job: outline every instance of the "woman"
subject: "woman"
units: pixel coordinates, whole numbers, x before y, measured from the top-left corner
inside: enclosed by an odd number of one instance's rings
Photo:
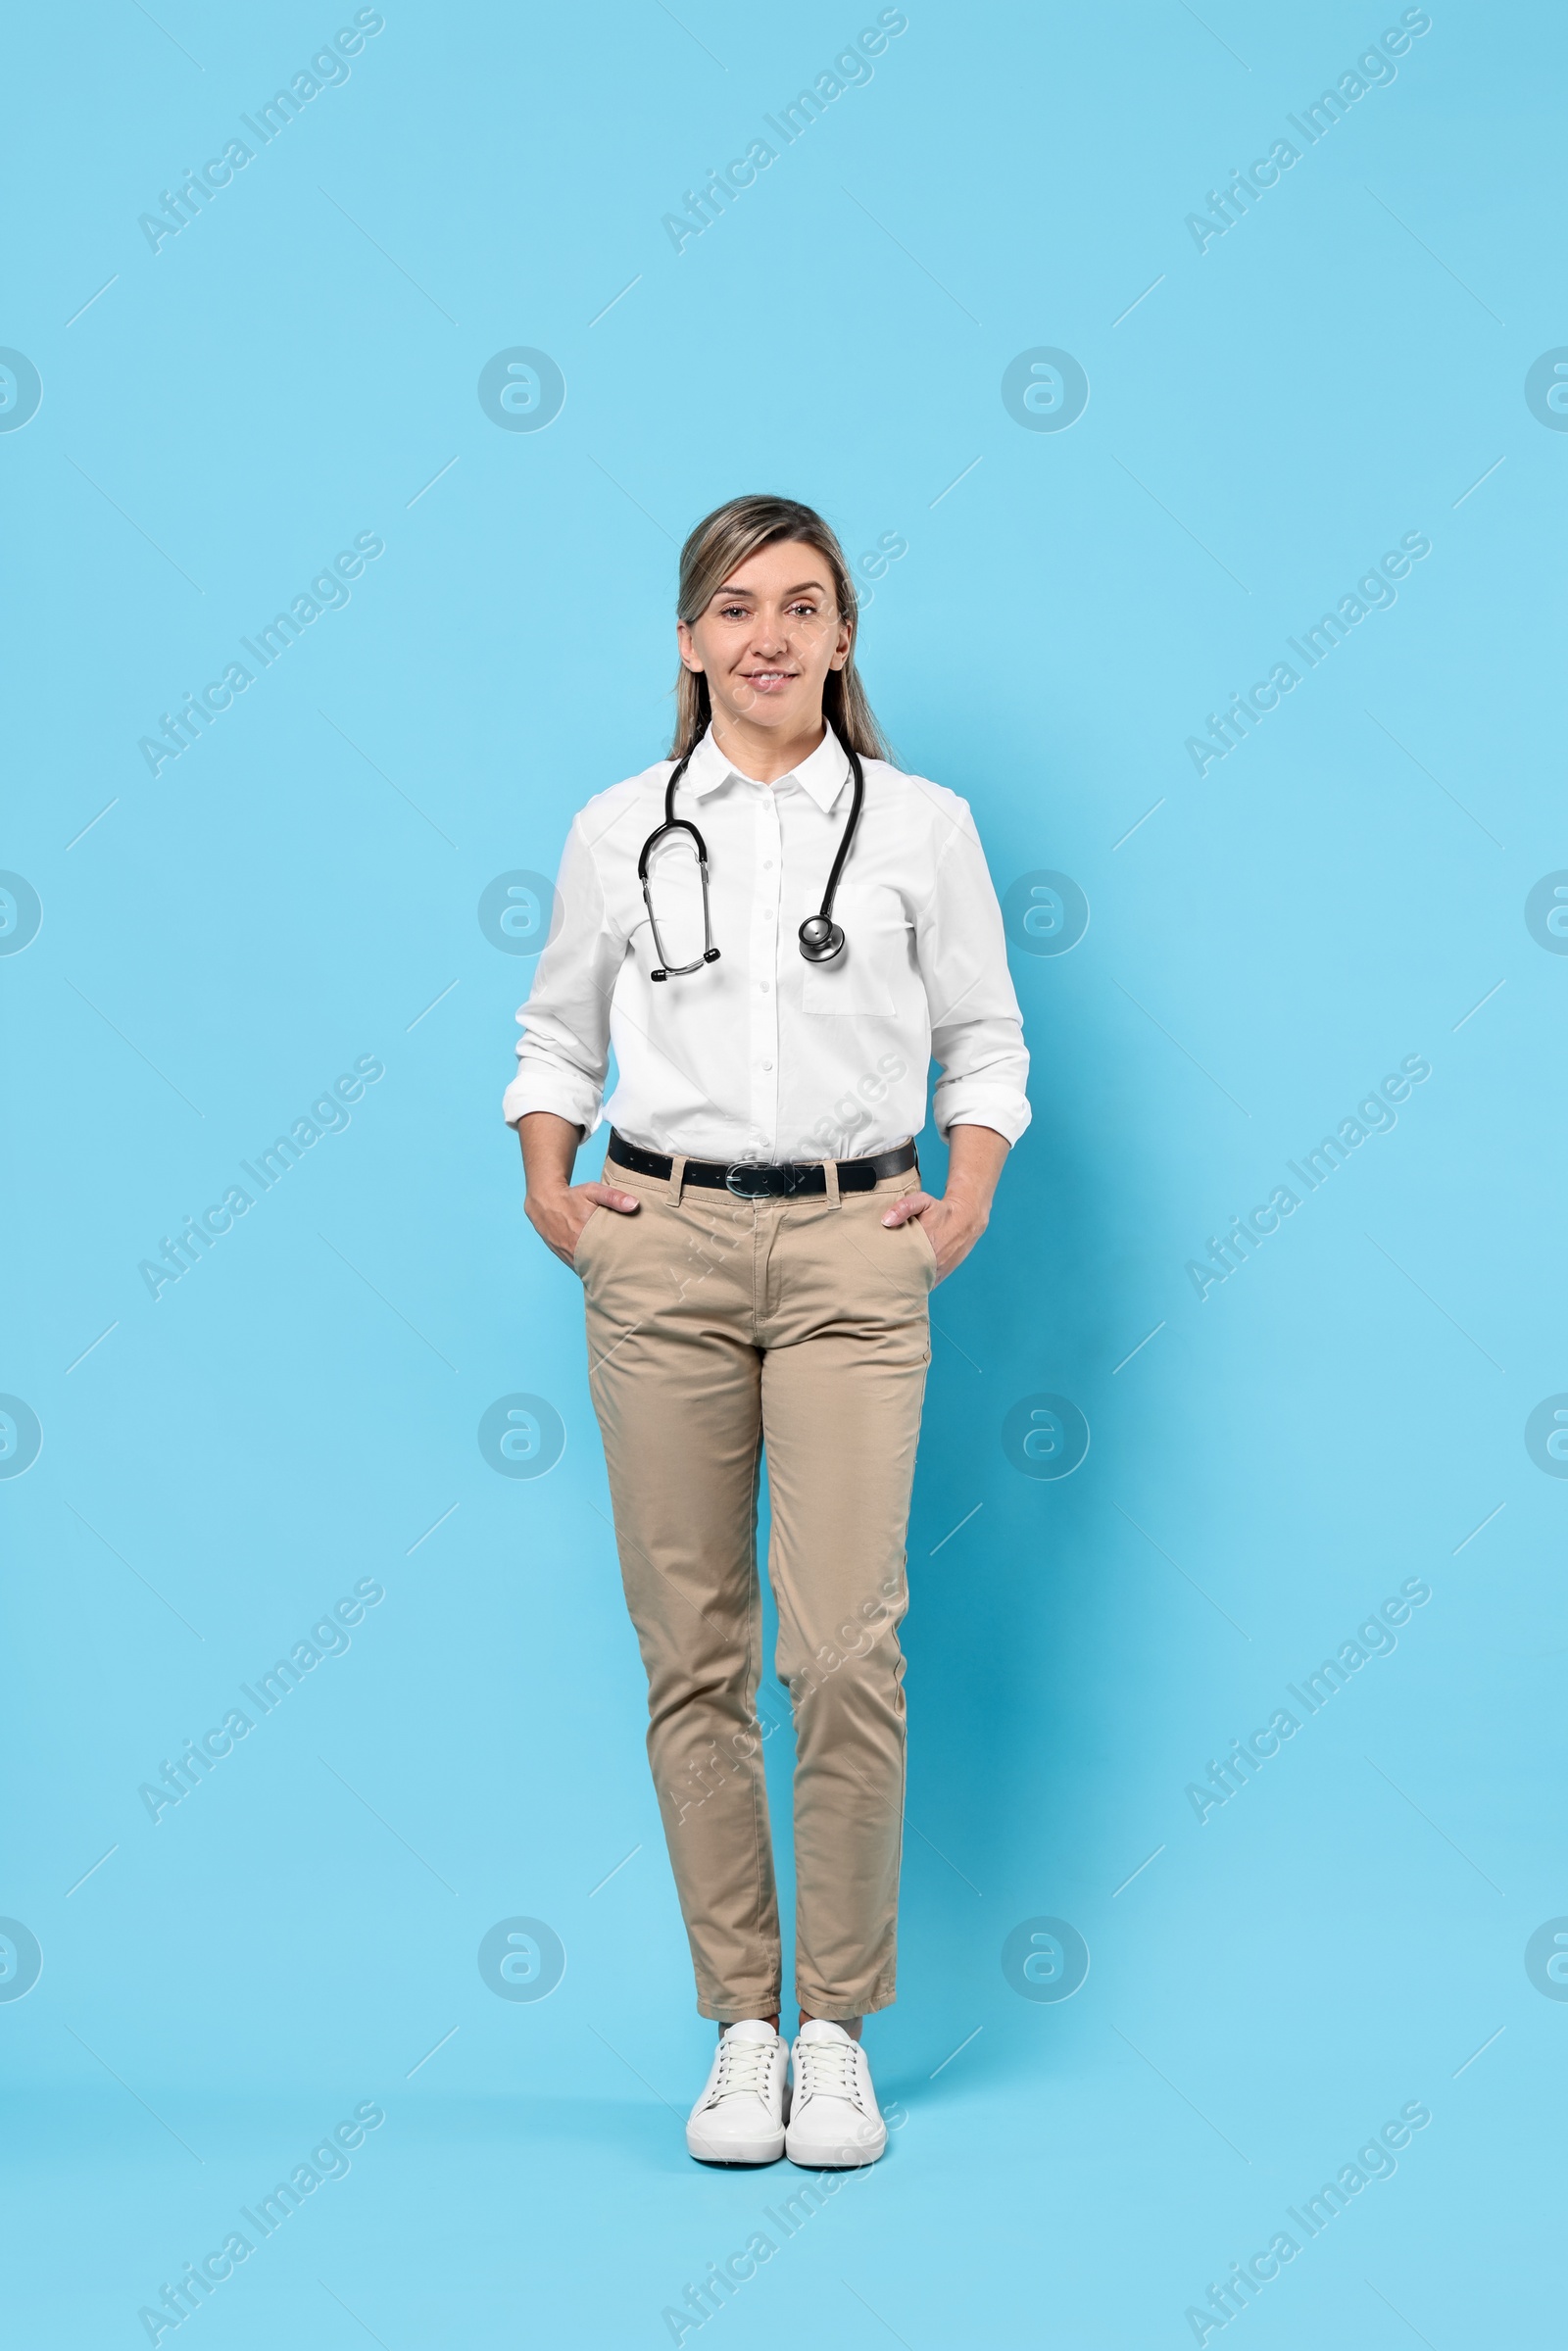
[[[905,1758],[905,1535],[929,1347],[927,1297],[981,1238],[1005,1151],[1028,1123],[1025,1054],[997,902],[966,804],[892,764],[855,666],[856,593],[836,536],[812,509],[775,497],[731,500],[696,526],[681,553],[676,730],[670,757],[592,800],[572,823],[560,874],[561,926],[541,956],[504,1112],[520,1133],[530,1221],[585,1287],[592,1391],[606,1448],[624,1587],[650,1682],[648,1747],[704,2013],[721,2027],[710,2075],[686,2128],[689,2152],[704,2162],[857,2165],[886,2146],[859,2024],[893,2000]],[[802,2023],[791,2052],[779,2036],[780,1943],[757,1698],[762,1661],[755,1530],[762,1459],[772,1514],[768,1568],[795,1728],[796,1992]],[[921,1191],[914,1149],[932,1057],[942,1065],[933,1106],[950,1151],[942,1198]],[[598,1121],[611,1045],[618,1065],[604,1181],[572,1185],[577,1146]]]

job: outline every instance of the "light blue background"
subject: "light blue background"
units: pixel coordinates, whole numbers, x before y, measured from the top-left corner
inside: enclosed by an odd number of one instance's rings
[[[1568,964],[1526,930],[1526,893],[1567,860],[1559,717],[1564,437],[1526,408],[1526,368],[1567,339],[1561,222],[1562,18],[1546,6],[1434,5],[1431,31],[1235,227],[1200,254],[1183,220],[1399,17],[1371,4],[916,5],[877,65],[678,257],[660,221],[877,15],[810,0],[784,14],[632,0],[585,12],[387,2],[384,32],[156,256],[136,223],[353,14],[104,0],[17,28],[6,342],[41,371],[41,409],[0,446],[10,524],[6,863],[40,893],[42,930],[1,967],[10,1041],[12,1271],[0,1385],[39,1415],[42,1455],[6,1486],[5,1912],[39,1937],[42,1979],[1,2011],[12,2335],[35,2351],[145,2341],[136,2314],[363,2099],[387,2122],[189,2324],[217,2347],[668,2342],[662,2317],[802,2177],[698,2172],[679,2135],[709,2055],[642,1752],[642,1675],[618,1592],[573,1281],[532,1239],[499,1102],[531,964],[489,944],[475,907],[497,873],[553,867],[572,809],[668,741],[674,552],[699,514],[759,487],[819,504],[855,556],[903,535],[863,622],[867,684],[904,761],[970,799],[998,880],[1064,871],[1093,910],[1069,955],[1014,954],[1036,1105],[983,1249],[943,1291],[910,1538],[910,1780],[900,1999],[866,2040],[899,2122],[888,2160],[827,2204],[710,2324],[734,2346],[1025,2343],[1128,2351],[1195,2340],[1186,2312],[1410,2100],[1433,2122],[1256,2299],[1253,2347],[1542,2340],[1562,2198],[1563,2006],[1526,1977],[1527,1938],[1568,1907],[1561,1844],[1564,1486],[1526,1454],[1526,1415],[1564,1389],[1561,1033]],[[136,743],[363,530],[386,542],[352,593],[155,781]],[[386,1598],[198,1791],[153,1826],[136,1789],[363,1577]],[[1433,553],[1239,749],[1200,780],[1183,743],[1409,530]],[[1200,1301],[1183,1266],[1408,1054],[1432,1076],[1239,1272]],[[1410,1577],[1433,1597],[1243,1792],[1200,1825],[1186,1788]],[[156,1304],[136,1266],[367,1054],[385,1078]],[[568,389],[547,431],[501,432],[477,402],[480,367],[514,344],[550,353]],[[562,1936],[565,1979],[539,2004],[496,1998],[476,1968],[480,1936],[519,1913]],[[1072,1398],[1093,1442],[1066,1481],[1021,1476],[1001,1443],[1009,1407],[1036,1391]],[[554,1404],[567,1444],[548,1477],[504,1480],[479,1454],[480,1414],[516,1390]],[[1008,362],[1041,344],[1072,353],[1093,389],[1069,431],[1020,430],[999,391]],[[1093,1965],[1067,2003],[1019,1998],[1000,1965],[1010,1930],[1041,1914],[1072,1923]],[[783,1831],[788,1730],[768,1745]]]

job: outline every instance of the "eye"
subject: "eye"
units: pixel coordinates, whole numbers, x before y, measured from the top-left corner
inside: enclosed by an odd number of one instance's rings
[[[742,619],[748,616],[748,608],[738,604],[719,608],[717,616],[726,619]]]

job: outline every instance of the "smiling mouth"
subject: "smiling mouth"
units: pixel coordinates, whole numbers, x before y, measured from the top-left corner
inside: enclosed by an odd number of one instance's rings
[[[760,692],[776,693],[794,682],[797,673],[774,669],[766,669],[742,674],[744,682],[752,686]]]

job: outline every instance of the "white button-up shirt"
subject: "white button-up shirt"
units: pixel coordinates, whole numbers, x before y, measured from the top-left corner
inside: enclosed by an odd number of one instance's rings
[[[706,733],[676,792],[675,813],[696,823],[708,848],[715,961],[662,982],[636,868],[644,841],[662,821],[668,759],[594,798],[572,822],[559,876],[557,921],[519,1018],[518,1072],[503,1098],[506,1120],[548,1110],[589,1131],[606,1115],[628,1140],[650,1150],[722,1161],[781,1162],[870,1155],[916,1134],[924,1124],[930,1060],[942,1065],[933,1100],[937,1127],[983,1123],[1013,1143],[1029,1123],[1026,1053],[998,904],[968,806],[951,791],[875,759],[862,759],[865,803],[833,907],[848,943],[834,962],[812,966],[800,954],[798,926],[817,911],[854,796],[847,755],[830,727],[820,747],[771,786],[741,774]],[[701,887],[690,834],[671,834],[649,860],[653,904],[668,959],[690,963],[704,948]],[[601,1099],[612,1047],[618,1078],[608,1105]]]

